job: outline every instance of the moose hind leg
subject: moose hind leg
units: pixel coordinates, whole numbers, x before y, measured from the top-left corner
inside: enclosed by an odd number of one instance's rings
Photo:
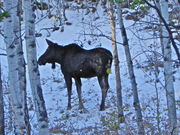
[[[109,88],[108,80],[108,76],[101,76],[103,77],[98,77],[98,81],[102,91],[102,99],[100,107],[100,111],[106,110],[105,109],[105,99],[107,95],[107,92]]]
[[[83,102],[82,102],[81,89],[82,84],[81,83],[81,79],[79,78],[75,78],[75,81],[78,95],[79,101],[79,109],[84,109]]]
[[[67,109],[70,110],[71,108],[71,102],[72,88],[72,78],[69,76],[65,76],[65,80],[67,88],[68,96],[68,104]]]

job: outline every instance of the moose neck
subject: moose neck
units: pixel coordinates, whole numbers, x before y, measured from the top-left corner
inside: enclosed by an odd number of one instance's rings
[[[55,49],[55,57],[54,58],[55,62],[59,63],[60,65],[62,62],[62,60],[64,56],[65,52],[65,50],[63,46],[57,46]]]

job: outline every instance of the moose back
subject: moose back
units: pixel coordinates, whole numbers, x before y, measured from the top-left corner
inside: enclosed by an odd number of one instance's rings
[[[62,46],[52,42],[52,41],[46,39],[46,41],[48,45],[48,47],[44,54],[38,59],[38,64],[41,65],[45,65],[46,63],[50,63],[52,64],[52,68],[55,68],[55,63],[57,63],[61,64],[61,68],[66,84],[68,92],[68,109],[71,109],[71,104],[72,84],[72,78],[74,78],[77,89],[78,96],[79,100],[79,108],[82,109],[84,108],[81,95],[81,78],[86,78],[97,77],[100,86],[102,91],[102,99],[101,103],[100,108],[101,111],[105,109],[105,99],[109,88],[108,77],[112,63],[112,55],[110,51],[106,49],[102,48],[97,48],[89,50],[86,50],[82,48],[76,44],[70,44],[66,46]]]

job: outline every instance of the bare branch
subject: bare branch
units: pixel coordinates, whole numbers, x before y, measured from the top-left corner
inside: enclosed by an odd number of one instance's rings
[[[90,36],[99,37],[103,37],[118,44],[123,45],[123,43],[115,41],[113,41],[111,37],[104,34],[103,33],[102,31],[98,26],[91,24],[83,22],[82,23],[86,25],[91,25],[89,26],[94,27],[92,28],[97,30],[98,31],[96,32],[101,34],[96,34],[92,33],[88,34],[90,33],[78,33],[80,34]]]
[[[90,34],[86,33],[88,34],[84,33],[82,34],[84,35],[92,36],[99,37],[103,37],[108,39],[109,40],[113,41],[111,37],[103,34]],[[116,42],[118,44],[123,45],[123,43],[115,41],[113,42]],[[79,33],[81,34],[83,33]]]
[[[161,12],[158,7],[153,5],[149,2],[146,0],[144,0],[147,5],[155,9],[163,23],[165,27],[168,32],[170,40],[172,44],[178,58],[179,63],[180,61],[180,55],[179,50],[177,46],[175,41],[174,40],[173,35],[171,29],[170,29],[168,24],[162,15]]]
[[[7,54],[0,53],[0,56],[7,56]]]

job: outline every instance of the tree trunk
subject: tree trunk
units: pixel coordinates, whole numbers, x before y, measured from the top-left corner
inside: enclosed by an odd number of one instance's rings
[[[31,88],[32,93],[35,106],[35,110],[38,122],[39,132],[40,135],[44,135],[48,134],[48,119],[46,110],[45,103],[43,96],[40,80],[40,76],[37,63],[36,45],[35,40],[35,16],[33,8],[34,0],[24,0],[25,21],[25,35],[27,54],[27,60],[29,76]]]
[[[13,0],[17,6],[16,7],[14,12],[18,15],[14,18],[14,32],[17,49],[16,48],[17,62],[17,66],[19,85],[20,90],[21,94],[21,102],[23,106],[24,118],[25,123],[26,125],[26,129],[27,135],[30,135],[31,133],[31,129],[29,121],[29,114],[27,104],[27,100],[26,83],[26,70],[24,56],[22,43],[21,32],[21,21],[22,5],[22,1],[20,0]]]
[[[3,94],[2,81],[1,76],[2,76],[1,72],[2,74],[1,67],[1,56],[0,58],[0,135],[5,135],[5,127],[4,123],[5,125],[4,120],[4,105]],[[0,9],[0,15],[2,13]],[[1,0],[0,1],[1,3]]]
[[[123,106],[122,97],[122,93],[121,80],[120,75],[119,60],[117,47],[116,42],[116,33],[115,29],[116,29],[114,18],[113,2],[109,2],[109,10],[110,22],[112,33],[112,47],[113,53],[114,65],[115,69],[116,85],[117,99],[118,115],[120,122],[123,122],[124,121]]]
[[[126,32],[123,21],[121,5],[122,4],[118,2],[117,4],[118,10],[118,17],[121,33],[122,38],[125,51],[126,58],[128,69],[129,74],[131,82],[131,85],[133,93],[134,103],[133,102],[135,110],[137,119],[138,130],[138,134],[141,135],[145,135],[144,127],[143,122],[141,108],[138,95],[138,92],[136,80],[133,67],[133,63],[131,58],[131,54],[130,53],[128,40]]]
[[[164,68],[165,86],[167,100],[168,114],[169,119],[170,131],[173,135],[177,135],[178,134],[177,123],[176,108],[174,88],[173,79],[173,70],[171,54],[172,54],[170,41],[169,36],[167,29],[163,26],[162,29],[162,39],[164,54]],[[161,12],[162,16],[167,23],[168,24],[169,24],[169,20],[168,5],[168,1],[164,0],[160,0],[160,2]]]
[[[159,32],[160,42],[162,53],[163,57],[164,55],[164,50],[162,36],[163,38],[162,33],[162,26],[163,24],[161,19],[159,17],[159,21],[161,25],[158,26],[160,30]],[[160,10],[158,11],[161,11],[160,4],[160,0],[156,0],[155,2],[155,6]]]
[[[61,6],[62,10],[63,22],[65,23],[67,21],[66,12],[66,7],[67,1],[66,0],[62,0],[62,8]]]
[[[19,43],[19,38],[21,38],[19,34],[19,22],[17,14],[17,7],[18,3],[17,0],[8,0],[4,1],[4,9],[7,11],[9,11],[10,17],[6,18],[4,21],[4,31],[6,47],[8,63],[10,86],[10,93],[11,97],[12,105],[14,116],[14,134],[22,135],[26,134],[26,125],[24,119],[23,101],[22,90],[20,89],[20,85],[18,75],[18,66],[17,62],[18,58],[17,53],[17,47],[19,46],[20,42]]]
[[[2,76],[1,73],[1,58],[0,60],[0,135],[5,135],[5,131],[4,120],[4,107],[3,94],[2,82],[1,77]]]
[[[161,123],[160,118],[160,103],[159,96],[158,85],[157,87],[159,80],[159,76],[158,78],[159,74],[159,71],[158,66],[155,65],[154,69],[155,81],[156,96],[157,103],[156,104],[156,108],[157,106],[156,110],[157,116],[156,115],[157,124],[158,134],[161,134],[160,121]],[[157,56],[156,57],[157,59]]]

